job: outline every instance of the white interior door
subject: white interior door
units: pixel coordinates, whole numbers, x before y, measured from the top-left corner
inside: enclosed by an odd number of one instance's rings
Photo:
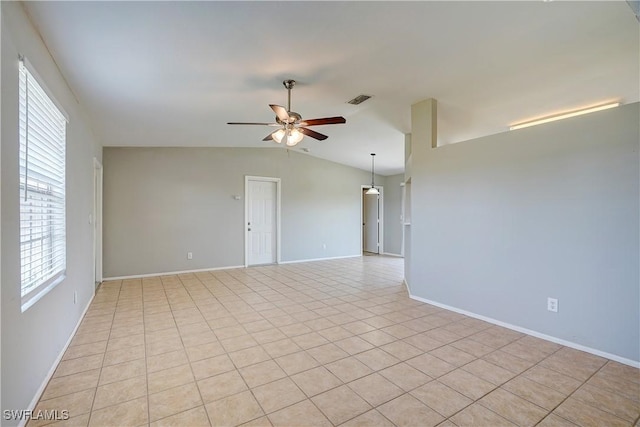
[[[369,195],[365,194],[366,190],[363,190],[363,252],[379,253],[379,228],[380,224],[379,211],[379,195],[371,194]]]
[[[247,224],[248,236],[247,241],[248,247],[247,253],[248,259],[246,264],[250,265],[268,264],[276,263],[277,237],[277,183],[273,181],[248,180],[247,217]]]

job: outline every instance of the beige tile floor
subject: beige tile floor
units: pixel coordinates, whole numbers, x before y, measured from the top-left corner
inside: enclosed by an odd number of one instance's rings
[[[386,257],[359,258],[147,278],[103,283],[36,409],[68,410],[71,417],[65,424],[83,426],[282,426],[529,426],[639,426],[640,409],[640,375],[637,369],[409,299],[402,283],[402,259]]]

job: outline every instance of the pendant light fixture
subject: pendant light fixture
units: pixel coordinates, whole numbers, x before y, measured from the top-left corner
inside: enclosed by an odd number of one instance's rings
[[[379,191],[375,188],[374,179],[374,163],[375,153],[371,153],[372,165],[372,179],[371,188],[364,193],[367,195],[379,195]]]

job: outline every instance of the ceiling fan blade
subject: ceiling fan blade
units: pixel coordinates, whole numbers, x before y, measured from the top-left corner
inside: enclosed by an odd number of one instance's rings
[[[227,122],[228,125],[256,125],[275,126],[282,126],[276,123],[269,123],[249,122]]]
[[[277,117],[283,122],[288,123],[289,121],[289,115],[287,111],[284,107],[277,105],[271,104],[269,105],[276,114]]]
[[[331,117],[305,120],[299,123],[302,126],[314,126],[319,125],[338,124],[342,124],[346,123],[346,119],[340,115],[336,117]]]
[[[268,135],[264,138],[263,137],[262,141],[269,141],[273,140],[276,141],[273,139],[273,135],[276,131],[277,133],[277,130],[273,132]]]
[[[318,140],[324,140],[328,138],[328,136],[309,129],[302,127],[298,127],[299,131],[308,136]]]

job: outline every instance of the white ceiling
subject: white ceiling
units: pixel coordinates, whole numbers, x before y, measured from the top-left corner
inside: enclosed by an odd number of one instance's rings
[[[311,155],[369,170],[371,152],[376,152],[376,172],[387,175],[403,171],[404,133],[410,133],[410,104],[432,96],[439,102],[439,144],[447,144],[508,130],[508,124],[614,100],[626,103],[639,101],[639,24],[627,2],[533,2],[26,2],[25,7],[81,104],[85,107],[104,146],[208,146],[263,147],[274,143],[260,141],[272,130],[266,127],[225,125],[229,121],[273,121],[269,103],[286,105],[286,93],[281,80],[292,78],[299,81],[292,94],[292,109],[309,118],[343,115],[348,123],[313,128],[330,136],[324,143],[306,137],[297,148],[308,148]],[[357,107],[345,102],[362,93],[374,97]]]

